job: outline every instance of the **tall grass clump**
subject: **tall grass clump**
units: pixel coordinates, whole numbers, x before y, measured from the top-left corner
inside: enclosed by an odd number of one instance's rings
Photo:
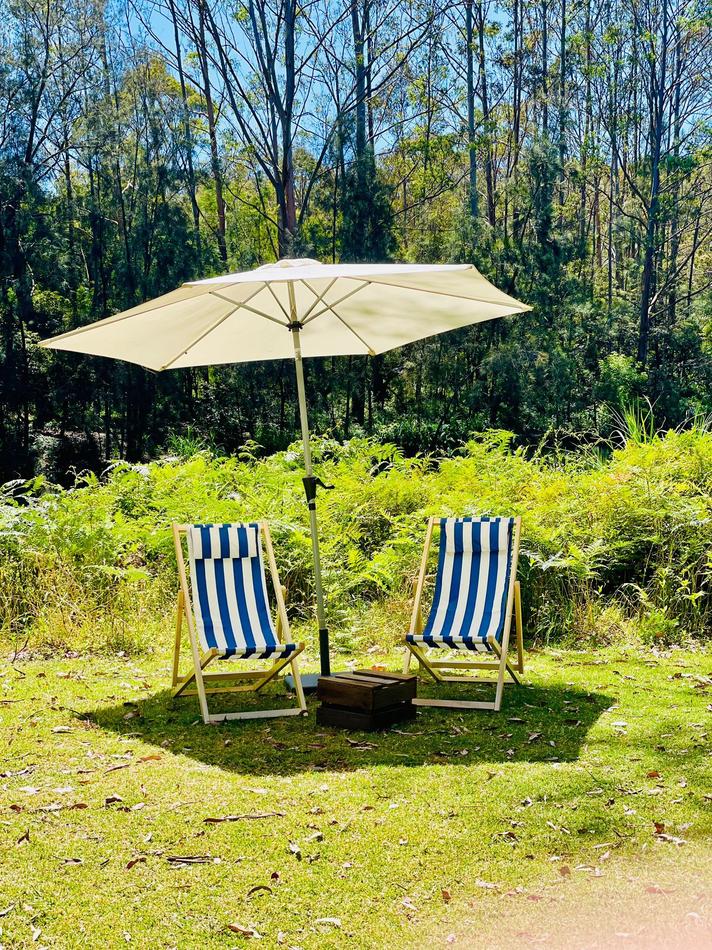
[[[335,484],[338,490],[320,495],[321,533],[329,615],[337,643],[348,650],[355,636],[379,642],[402,634],[407,623],[409,599],[428,515],[515,514],[523,515],[522,572],[528,635],[540,640],[605,641],[635,632],[648,641],[673,642],[708,636],[710,625],[712,435],[703,424],[660,434],[637,428],[610,451],[547,455],[513,447],[510,433],[486,432],[446,458],[406,456],[395,446],[358,438],[341,445],[326,439],[313,441],[314,461],[322,478]],[[170,523],[267,518],[271,523],[281,574],[288,588],[291,615],[297,622],[310,620],[313,597],[310,542],[301,479],[303,459],[298,445],[264,459],[250,445],[236,458],[220,457],[203,448],[145,465],[114,464],[102,477],[83,475],[71,490],[61,490],[39,479],[6,485],[0,494],[0,636],[10,649],[141,649],[166,639],[177,584]]]

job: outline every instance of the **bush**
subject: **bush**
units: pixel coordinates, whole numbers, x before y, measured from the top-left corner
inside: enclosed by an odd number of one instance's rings
[[[710,625],[712,437],[703,425],[662,435],[635,433],[617,449],[545,456],[513,448],[510,433],[486,432],[449,457],[406,457],[395,446],[358,438],[343,444],[315,439],[313,449],[320,476],[338,488],[320,494],[322,552],[330,622],[345,649],[354,645],[354,631],[371,638],[401,634],[407,623],[409,594],[418,566],[427,515],[518,514],[523,515],[522,568],[527,634],[539,639],[604,640],[623,635],[633,621],[648,643],[706,636]],[[310,541],[301,481],[303,454],[296,444],[288,450],[260,460],[249,445],[238,458],[218,457],[206,450],[145,465],[114,464],[102,477],[84,475],[71,490],[61,490],[40,480],[6,485],[0,495],[0,633],[10,645],[43,648],[140,649],[166,635],[167,615],[173,608],[177,580],[170,523],[267,518],[271,523],[280,571],[289,591],[290,614],[297,622],[309,620],[313,598]]]

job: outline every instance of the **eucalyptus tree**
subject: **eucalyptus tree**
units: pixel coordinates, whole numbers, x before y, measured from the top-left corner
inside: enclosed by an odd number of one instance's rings
[[[708,288],[705,278],[686,285],[697,254],[710,237],[712,224],[712,188],[709,117],[712,112],[712,34],[703,7],[695,0],[620,0],[621,26],[608,28],[597,39],[597,55],[609,65],[599,78],[600,121],[606,137],[607,160],[610,168],[609,205],[609,244],[628,234],[633,243],[609,250],[619,261],[628,253],[639,276],[631,286],[637,300],[638,317],[636,355],[642,368],[650,361],[651,345],[656,347],[656,363],[665,338],[677,323],[679,296],[685,297],[688,312],[693,298]],[[623,30],[634,36],[635,56],[627,55]],[[609,262],[609,297],[614,291],[612,266]],[[625,221],[624,229],[616,235],[615,221]]]
[[[2,10],[2,66],[0,72],[0,317],[2,324],[0,344],[0,400],[4,410],[0,415],[0,451],[14,441],[13,454],[26,460],[30,447],[30,360],[27,337],[33,327],[35,278],[30,257],[49,236],[40,213],[43,191],[66,168],[72,127],[81,112],[82,94],[96,59],[97,13],[93,6],[72,1],[60,6],[41,0],[20,0]],[[69,240],[74,241],[70,223]]]

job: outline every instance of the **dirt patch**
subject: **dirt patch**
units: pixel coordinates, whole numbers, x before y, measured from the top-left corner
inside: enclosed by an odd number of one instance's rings
[[[611,860],[600,877],[574,872],[538,889],[479,898],[470,902],[471,916],[450,923],[448,932],[440,931],[433,944],[485,950],[525,947],[543,947],[554,950],[712,950],[712,849],[699,846],[682,848],[668,847],[666,854],[661,847],[646,853],[638,860]]]

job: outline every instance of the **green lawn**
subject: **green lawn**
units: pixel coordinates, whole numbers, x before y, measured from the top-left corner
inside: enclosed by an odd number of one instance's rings
[[[645,927],[691,946],[709,946],[712,819],[712,656],[676,651],[664,659],[631,649],[592,652],[552,651],[530,656],[525,688],[508,687],[502,714],[421,709],[416,720],[382,734],[349,733],[316,727],[312,701],[309,718],[202,726],[194,699],[171,705],[167,694],[168,658],[104,657],[22,662],[0,668],[0,945],[7,947],[235,947],[253,939],[233,931],[230,925],[258,931],[262,946],[398,948],[441,946],[593,946],[584,935],[602,925],[602,906],[621,946],[653,946]],[[397,655],[367,659],[399,668]],[[615,908],[630,922],[630,933],[613,920]],[[569,920],[580,943],[565,935]]]

